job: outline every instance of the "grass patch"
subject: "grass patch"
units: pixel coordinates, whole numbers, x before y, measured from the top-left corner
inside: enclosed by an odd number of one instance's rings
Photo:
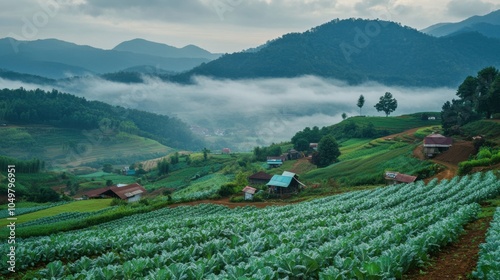
[[[17,216],[17,223],[20,224],[24,222],[35,220],[40,218],[53,216],[59,214],[66,212],[91,212],[103,209],[110,206],[111,199],[95,199],[93,200],[89,200],[77,201],[58,206],[53,207],[35,212]],[[3,227],[9,223],[5,220],[0,220],[0,227]]]

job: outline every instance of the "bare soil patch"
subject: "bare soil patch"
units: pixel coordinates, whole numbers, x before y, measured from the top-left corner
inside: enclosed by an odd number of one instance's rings
[[[438,161],[445,162],[455,165],[458,165],[460,162],[468,160],[470,156],[475,154],[475,149],[473,143],[469,141],[457,141],[451,146],[449,150],[438,155],[434,159]]]

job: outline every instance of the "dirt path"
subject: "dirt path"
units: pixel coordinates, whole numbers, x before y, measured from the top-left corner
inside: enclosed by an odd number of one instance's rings
[[[411,271],[402,278],[406,280],[430,280],[453,279],[469,279],[470,275],[475,268],[477,264],[479,248],[479,244],[485,242],[485,236],[492,217],[480,219],[465,226],[466,232],[455,242],[442,249],[438,254],[433,257],[431,263],[428,267]]]
[[[382,137],[382,139],[393,139],[399,137],[408,136],[412,138],[415,138],[414,134],[420,129],[423,127],[418,127],[416,128],[415,128],[398,133]]]
[[[454,164],[447,162],[439,160],[433,159],[432,161],[435,163],[445,166],[446,169],[439,173],[431,177],[426,179],[427,182],[435,178],[440,179],[438,180],[447,179],[451,179],[456,176],[458,170],[458,166]]]

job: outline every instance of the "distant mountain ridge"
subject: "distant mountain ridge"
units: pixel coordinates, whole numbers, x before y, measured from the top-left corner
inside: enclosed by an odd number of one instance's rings
[[[211,53],[197,46],[193,45],[188,45],[182,48],[178,48],[164,44],[149,41],[142,39],[133,39],[133,40],[122,42],[112,49],[114,50],[121,51],[125,51],[134,53],[145,54],[153,55],[162,57],[179,58],[202,58],[212,60],[217,58],[221,56],[221,54],[217,54]]]
[[[193,76],[200,75],[217,78],[234,79],[266,78],[277,77],[294,77],[306,75],[314,75],[342,80],[353,84],[374,81],[390,85],[417,86],[426,86],[430,87],[445,86],[455,87],[468,75],[488,66],[500,67],[500,40],[485,37],[480,34],[466,33],[448,37],[438,38],[420,32],[415,29],[392,22],[376,20],[349,19],[345,20],[335,20],[302,33],[290,33],[269,42],[266,46],[255,52],[242,52],[225,55],[218,59],[199,66],[187,72],[173,76],[171,80],[187,83]]]
[[[112,50],[105,50],[88,46],[84,46],[55,39],[49,39],[30,41],[21,41],[11,38],[4,38],[0,40],[0,68],[11,71],[56,79],[74,76],[109,73],[137,67],[141,68],[148,66],[158,69],[158,72],[181,72],[191,69],[196,66],[211,60],[200,56],[196,57],[174,57],[160,56],[152,54]],[[196,53],[194,50],[185,54]],[[200,53],[203,51],[195,49]],[[188,51],[193,49],[191,46]]]
[[[462,21],[454,23],[438,23],[421,30],[424,33],[438,37],[451,35],[468,32],[478,32],[485,36],[495,38],[500,38],[500,10],[497,10],[482,16],[473,16]]]

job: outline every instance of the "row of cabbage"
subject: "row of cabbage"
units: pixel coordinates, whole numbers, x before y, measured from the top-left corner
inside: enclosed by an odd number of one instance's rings
[[[480,250],[478,263],[477,268],[474,272],[473,275],[477,278],[481,279],[494,280],[500,279],[500,206],[496,211],[493,220],[487,233],[486,243],[480,245]]]
[[[88,218],[88,217],[101,214],[110,210],[116,208],[116,206],[112,206],[97,211],[89,212],[66,212],[55,215],[54,216],[44,217],[34,220],[19,224],[18,228],[33,226],[39,226],[48,225],[53,223],[74,220],[78,220]]]
[[[38,206],[28,207],[15,208],[15,215],[18,216],[24,214],[30,213],[58,206],[68,203],[67,201],[62,201],[60,202],[43,204]],[[0,211],[0,218],[5,218],[10,216],[9,213],[8,209],[3,209],[1,210]]]
[[[17,255],[19,269],[32,269],[46,263],[46,267],[36,272],[39,278],[87,279],[88,274],[93,279],[234,279],[242,278],[263,279],[301,278],[306,279],[377,279],[400,278],[410,267],[426,262],[430,253],[455,240],[463,229],[463,225],[475,218],[481,207],[476,203],[500,194],[500,182],[493,173],[478,174],[441,182],[433,181],[426,185],[421,182],[411,184],[390,186],[372,190],[354,192],[281,207],[270,207],[258,210],[249,207],[232,210],[218,205],[203,205],[160,210],[155,212],[128,217],[96,228],[19,241]]]

